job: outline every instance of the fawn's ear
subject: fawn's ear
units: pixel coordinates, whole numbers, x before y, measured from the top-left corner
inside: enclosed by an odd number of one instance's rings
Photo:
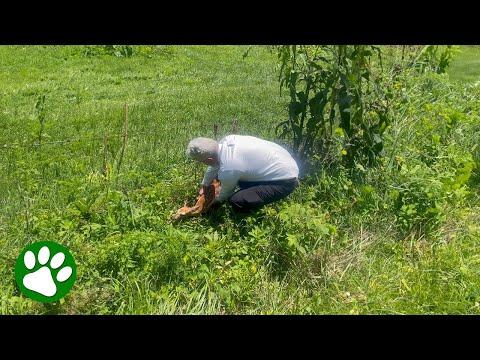
[[[187,206],[188,201],[186,200],[185,199],[184,206],[184,207],[188,207]]]

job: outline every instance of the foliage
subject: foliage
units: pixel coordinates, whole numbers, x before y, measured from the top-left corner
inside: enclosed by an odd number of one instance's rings
[[[133,54],[133,47],[128,45],[106,45],[105,47],[104,45],[104,50],[107,54],[116,56],[117,57],[131,57]]]
[[[116,45],[95,45],[93,46],[83,46],[83,55],[87,57],[97,56],[102,55],[106,55],[113,56],[119,58],[129,58],[135,55],[139,55],[148,57],[152,57],[153,53],[168,50],[159,46],[150,46]]]
[[[390,123],[389,116],[388,95],[382,87],[381,58],[379,47],[358,45],[351,46],[341,45],[338,46],[283,46],[278,49],[278,56],[281,63],[280,76],[280,86],[288,89],[290,97],[289,110],[289,119],[279,124],[277,128],[282,130],[280,136],[292,135],[293,149],[303,161],[315,153],[318,143],[329,143],[335,131],[339,131],[341,136],[343,161],[348,167],[352,167],[357,163],[370,166],[383,151],[382,135]],[[373,65],[375,54],[380,64],[376,66]]]
[[[421,51],[418,55],[414,62],[414,65],[420,72],[431,71],[441,74],[446,72],[458,50],[457,46],[448,45],[444,46],[434,45],[426,45]]]

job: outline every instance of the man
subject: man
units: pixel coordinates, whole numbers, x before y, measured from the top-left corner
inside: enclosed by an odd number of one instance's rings
[[[186,155],[208,166],[202,184],[201,194],[214,179],[220,180],[220,192],[214,203],[228,200],[235,210],[243,212],[258,208],[264,205],[284,198],[292,192],[298,184],[298,176],[299,170],[297,164],[287,150],[275,143],[250,136],[230,135],[225,137],[218,142],[212,139],[200,137],[190,141],[187,148]]]

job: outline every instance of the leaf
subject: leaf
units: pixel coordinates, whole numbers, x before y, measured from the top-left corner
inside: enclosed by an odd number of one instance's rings
[[[377,144],[382,143],[383,140],[382,139],[380,135],[376,133],[374,133],[373,136],[374,143]]]
[[[252,45],[251,44],[243,54],[242,58],[245,59],[248,55],[251,49],[252,49]]]
[[[405,279],[402,279],[401,281],[404,287],[409,291],[411,291],[411,289],[408,285]]]
[[[300,134],[302,129],[300,127],[298,124],[292,123],[291,125],[293,130],[296,134]]]
[[[290,103],[289,106],[289,113],[292,118],[295,118],[304,111],[304,105],[301,103],[297,101],[293,103]]]
[[[361,171],[363,172],[367,171],[365,169],[361,164],[357,163],[356,163],[355,167]]]
[[[291,121],[287,120],[282,122],[276,126],[275,131],[276,135],[281,138],[285,138],[285,137],[288,132],[288,125],[290,122]],[[278,133],[280,128],[282,128],[282,132],[280,134]]]
[[[296,94],[301,104],[305,103],[307,99],[306,98],[305,92],[303,91],[299,91],[301,92],[297,92]]]

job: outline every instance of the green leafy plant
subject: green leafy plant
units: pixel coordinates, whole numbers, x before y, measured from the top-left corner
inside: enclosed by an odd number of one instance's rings
[[[86,57],[92,57],[102,55],[108,55],[117,57],[121,58],[122,57],[127,58],[133,56],[135,52],[134,50],[134,46],[128,45],[87,45],[83,47],[82,55]],[[141,48],[139,52],[144,55],[148,55],[152,52],[145,48]]]
[[[133,46],[129,45],[105,45],[104,48],[105,52],[110,55],[113,55],[117,57],[131,57],[133,54]]]
[[[451,63],[454,57],[458,51],[458,47],[450,45],[445,46],[433,45],[426,45],[420,52],[415,60],[413,64],[416,69],[421,72],[432,71],[441,74],[446,72],[446,70]]]
[[[35,113],[36,117],[39,122],[38,139],[38,144],[41,145],[44,134],[46,117],[45,116],[45,94],[41,94],[43,95],[39,95],[36,101],[35,106]]]
[[[329,222],[326,214],[312,201],[304,204],[283,202],[277,209],[272,208],[263,210],[267,215],[267,221],[262,225],[268,228],[268,236],[271,240],[270,257],[270,261],[274,267],[275,271],[280,272],[284,271],[290,266],[292,262],[305,258],[312,254],[319,248],[330,242],[335,236],[337,231],[336,226]],[[257,232],[249,235],[258,235],[259,229]],[[265,237],[265,233],[261,236]]]
[[[404,234],[414,230],[419,230],[422,232],[428,232],[441,222],[444,213],[441,205],[445,195],[441,180],[434,180],[433,171],[423,164],[417,164],[414,166],[409,166],[405,164],[401,168],[400,173],[401,185],[393,189],[391,195],[394,200],[394,210],[397,215],[397,221],[401,230]]]
[[[278,48],[278,57],[281,63],[279,79],[281,88],[288,88],[290,100],[288,108],[289,118],[277,125],[277,134],[283,138],[289,136],[293,143],[293,150],[301,160],[305,160],[332,143],[334,130],[340,129],[342,149],[341,153],[344,163],[351,168],[357,163],[371,166],[382,153],[383,147],[382,136],[390,122],[388,100],[388,94],[382,90],[381,53],[379,47],[358,45],[350,46],[343,45],[335,46],[297,46],[282,46]],[[375,58],[379,62],[374,66]]]

